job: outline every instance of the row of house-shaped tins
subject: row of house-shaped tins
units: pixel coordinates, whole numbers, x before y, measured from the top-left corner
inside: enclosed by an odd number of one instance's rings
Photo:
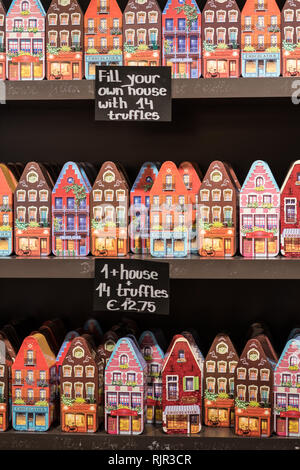
[[[91,0],[84,15],[77,0],[52,0],[46,15],[40,0],[13,0],[7,13],[0,1],[0,79],[18,80],[63,79],[95,79],[95,65],[116,65],[171,66],[173,78],[195,78],[231,77],[274,77],[279,75],[296,76],[300,74],[300,9],[297,2],[287,0],[281,13],[275,0],[246,0],[241,14],[235,0],[207,0],[202,15],[195,0],[168,0],[162,13],[156,0],[129,0],[123,14],[116,0]]]
[[[125,171],[121,166],[109,161],[103,163],[98,174],[90,164],[67,162],[57,176],[58,169],[31,161],[23,169],[14,164],[8,165],[0,164],[0,256],[8,256],[14,251],[19,256],[46,256],[52,253],[57,256],[87,256],[89,252],[98,257],[125,256],[129,250],[136,254],[149,254],[155,257],[185,257],[194,252],[206,257],[234,256],[237,251],[238,236],[241,254],[246,257],[273,257],[278,255],[280,249],[283,256],[300,257],[299,201],[300,173],[300,161],[293,162],[280,191],[267,163],[258,159],[252,165],[242,187],[241,187],[230,164],[219,161],[212,162],[201,182],[201,173],[196,163],[183,161],[178,167],[170,160],[160,165],[149,161],[143,164],[131,190]],[[92,187],[87,175],[95,181]]]
[[[193,336],[195,332],[186,331],[174,336],[165,355],[152,331],[143,331],[138,342],[132,333],[122,338],[114,328],[103,335],[97,320],[89,319],[82,329],[71,331],[62,339],[59,323],[55,320],[45,322],[38,331],[34,331],[19,344],[12,336],[13,328],[7,325],[0,333],[0,426],[2,431],[6,430],[10,423],[15,430],[28,431],[46,431],[60,417],[61,429],[65,432],[95,432],[103,424],[108,434],[141,434],[146,423],[161,425],[165,433],[176,434],[194,434],[200,432],[202,424],[212,427],[233,427],[236,434],[242,436],[268,437],[274,432],[281,436],[300,436],[300,342],[299,329],[293,329],[279,360],[264,330],[251,335],[239,357],[228,335],[222,332],[216,336],[205,358],[202,354]]]

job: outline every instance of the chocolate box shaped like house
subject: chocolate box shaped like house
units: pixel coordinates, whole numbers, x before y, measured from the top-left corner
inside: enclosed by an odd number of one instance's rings
[[[83,13],[77,0],[52,0],[46,15],[46,35],[47,57],[47,79],[53,80],[56,79],[70,80],[81,79],[83,75]]]
[[[61,422],[62,430],[68,432],[96,432],[98,427],[99,380],[97,363],[95,358],[96,354],[88,342],[84,337],[75,337],[72,341],[68,348],[66,355],[62,363],[60,381],[61,417]]]
[[[201,393],[201,366],[188,339],[181,335],[174,336],[165,356],[162,371],[162,376],[163,394],[162,398],[163,418],[163,428],[164,432],[172,434],[185,434],[198,433],[201,429],[201,406],[202,400]]]
[[[110,357],[105,370],[105,430],[110,434],[139,434],[143,432],[145,420],[145,405],[147,385],[146,367],[146,363],[140,351],[132,339],[127,337],[122,337],[117,343]]]
[[[47,431],[53,421],[54,416],[56,393],[56,372],[55,357],[53,353],[50,349],[45,338],[42,334],[38,333],[26,337],[23,342],[14,362],[12,366],[12,425],[15,430],[26,431]]]
[[[280,10],[275,0],[246,0],[241,13],[241,51],[242,73],[242,77],[276,77],[280,75],[281,61],[281,49],[280,44],[281,40],[280,17]]]
[[[235,0],[207,0],[202,13],[202,41],[203,74],[204,78],[237,78],[240,74],[240,50],[241,38],[240,11]]]
[[[235,433],[242,436],[247,436],[266,437],[270,436],[273,430],[273,396],[274,370],[278,359],[270,345],[268,338],[264,335],[249,339],[245,346],[235,370],[234,387],[235,385]]]
[[[282,68],[282,76],[290,76],[294,77],[299,76],[300,72],[300,46],[299,48],[300,40],[300,5],[299,0],[286,0],[286,1],[281,11],[281,40]]]
[[[199,78],[201,75],[201,15],[200,10],[195,0],[168,0],[162,14],[162,65],[172,67],[171,73],[173,78]]]
[[[296,160],[291,166],[281,188],[280,201],[280,238],[281,252],[284,256],[297,258],[300,257],[300,211],[298,211],[300,199],[300,160]]]
[[[6,72],[8,80],[43,80],[45,73],[45,12],[42,3],[38,0],[13,0],[8,10],[6,18]]]
[[[239,359],[236,351],[228,335],[220,332],[215,338],[205,359],[203,385],[204,391],[204,421],[205,425],[216,427],[229,427],[234,424],[234,382],[235,370]]]
[[[239,196],[240,185],[232,168],[227,164],[220,161],[214,161],[210,165],[203,179],[199,193],[198,235],[199,253],[202,256],[234,256],[237,248],[237,231]]]
[[[280,191],[268,164],[261,160],[257,160],[252,165],[244,182],[240,192],[240,251],[243,256],[248,257],[261,257],[268,256],[273,257],[277,256],[279,249]]]
[[[14,215],[15,249],[16,254],[20,256],[46,256],[50,254],[51,250],[51,193],[53,185],[48,173],[43,165],[35,162],[29,162],[25,167],[17,186],[14,195]]]
[[[300,436],[300,336],[295,337],[287,342],[275,368],[274,375],[274,431],[281,436]]]
[[[85,37],[84,41],[85,57],[85,75],[86,79],[95,79],[95,69],[96,65],[104,65],[110,66],[114,65],[121,66],[123,60],[122,49],[123,45],[122,32],[122,13],[119,7],[117,0],[91,0],[85,13],[84,18],[84,29]]]
[[[0,3],[0,80],[5,80],[6,76],[6,42],[5,37],[6,39],[6,10],[1,0]]]
[[[159,257],[184,257],[188,255],[190,251],[190,229],[192,225],[192,218],[191,195],[184,183],[181,175],[175,163],[171,161],[167,161],[162,164],[156,179],[150,191],[150,251],[152,256]]]
[[[137,254],[139,253],[150,254],[150,235],[149,231],[150,225],[150,191],[157,176],[158,172],[157,166],[152,162],[145,162],[142,166],[138,174],[130,192],[130,216],[131,220],[130,225],[130,247],[132,252]]]
[[[139,339],[139,346],[147,365],[147,388],[146,411],[146,417],[147,423],[162,423],[162,382],[161,371],[163,363],[164,354],[152,332],[147,330],[143,332]]]
[[[123,64],[126,66],[159,66],[161,62],[161,10],[156,0],[129,0],[125,8],[123,16],[123,39],[124,43],[123,52]]]
[[[89,196],[91,187],[83,169],[76,162],[67,162],[63,167],[53,189],[52,196],[52,252],[57,256],[85,256],[90,252],[89,231]]]
[[[121,168],[111,161],[103,162],[92,189],[90,199],[91,239],[91,251],[94,256],[125,256],[128,252],[128,220],[129,190],[125,175],[122,172]]]
[[[0,256],[8,256],[12,253],[13,245],[13,206],[14,192],[16,188],[17,184],[15,177],[6,165],[1,163],[0,166]]]

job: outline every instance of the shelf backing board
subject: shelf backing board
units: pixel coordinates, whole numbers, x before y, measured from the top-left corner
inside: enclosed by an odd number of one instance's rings
[[[248,259],[238,256],[231,258],[218,258],[213,259],[201,258],[196,255],[186,258],[179,259],[157,258],[146,257],[135,255],[130,255],[121,259],[137,259],[170,263],[170,279],[300,279],[300,261],[296,259],[285,258],[281,257],[262,259],[264,258]],[[14,256],[0,259],[0,278],[64,278],[89,279],[94,277],[94,258],[90,256],[79,258],[62,258],[56,257],[32,258],[21,258]]]
[[[231,79],[227,78],[205,79],[172,79],[172,99],[178,99],[226,98],[261,98],[290,97],[297,87],[292,89],[292,84],[296,79],[291,77],[262,78],[245,78]],[[94,80],[42,80],[40,81],[5,81],[6,93],[6,100],[94,100]]]

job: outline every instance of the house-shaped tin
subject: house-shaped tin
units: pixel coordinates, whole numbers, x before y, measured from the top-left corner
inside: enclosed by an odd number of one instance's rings
[[[294,77],[298,76],[300,72],[300,48],[297,46],[300,42],[300,10],[298,1],[290,0],[286,0],[281,11],[281,44],[282,66],[282,75]]]
[[[300,397],[300,337],[296,336],[287,342],[275,368],[274,375],[274,431],[281,436],[300,437],[300,409],[299,405]]]
[[[240,76],[240,58],[241,36],[241,16],[239,8],[235,0],[207,0],[202,13],[202,42],[203,74],[204,78],[236,78]]]
[[[240,192],[240,251],[243,256],[248,257],[273,257],[277,255],[279,251],[280,215],[280,191],[268,164],[261,160],[257,160],[252,165],[244,182]]]
[[[185,161],[180,163],[178,170],[182,177],[187,190],[189,191],[190,197],[192,223],[190,229],[190,247],[191,253],[197,253],[198,251],[197,224],[196,225],[197,216],[197,212],[199,196],[199,192],[201,185],[201,181],[202,175],[197,163]]]
[[[63,432],[96,432],[98,428],[99,378],[95,352],[85,337],[75,337],[69,346],[66,354],[62,363],[60,381],[61,424]]]
[[[91,235],[91,251],[94,256],[102,257],[111,256],[125,256],[128,252],[128,219],[129,197],[129,188],[125,176],[120,167],[111,161],[107,161],[102,165],[95,181],[91,192],[90,201]]]
[[[14,195],[14,229],[15,251],[18,256],[46,256],[50,254],[51,250],[51,200],[52,182],[48,173],[44,166],[36,162],[29,162],[25,167],[16,188]]]
[[[15,430],[26,431],[47,431],[53,421],[54,417],[56,390],[56,374],[55,357],[53,353],[50,349],[45,338],[42,334],[38,333],[26,337],[23,342],[17,354],[15,361],[12,366],[12,425]]]
[[[46,15],[46,27],[47,67],[47,80],[53,80],[57,79],[62,80],[71,80],[82,79],[83,75],[83,14],[80,6],[77,0],[52,0]]]
[[[11,367],[13,362],[15,358],[13,349],[11,348],[9,353],[7,346],[7,342],[11,346],[6,338],[5,339],[1,333],[0,340],[0,431],[6,431],[9,425],[11,413]]]
[[[199,254],[202,256],[234,256],[237,248],[238,224],[238,213],[240,185],[232,168],[229,164],[219,161],[213,161],[210,165],[203,179],[199,193],[198,220],[198,234]]]
[[[84,39],[85,61],[85,75],[86,79],[95,79],[96,65],[110,66],[114,65],[121,66],[123,58],[122,55],[123,42],[122,33],[122,13],[119,7],[117,0],[91,0],[85,13],[84,18]]]
[[[168,0],[162,14],[162,65],[172,67],[171,74],[173,78],[199,78],[201,75],[201,15],[200,10],[195,0]]]
[[[87,256],[90,250],[89,231],[89,196],[91,189],[90,184],[83,169],[79,165],[74,162],[66,162],[63,167],[52,191],[52,252],[57,256]]]
[[[150,191],[150,251],[152,256],[159,257],[186,257],[190,252],[190,230],[192,223],[192,213],[191,196],[184,183],[176,164],[170,161],[166,161],[162,165],[159,171],[156,179]]]
[[[172,434],[187,434],[198,433],[201,429],[201,404],[202,400],[201,391],[201,368],[193,349],[187,338],[181,335],[174,336],[165,356],[162,371],[162,381],[163,393],[162,397],[163,419],[163,428],[164,432]]]
[[[274,370],[278,359],[273,350],[268,339],[265,335],[259,335],[256,337],[248,340],[241,355],[235,370],[234,384],[235,390],[235,433],[240,436],[259,437],[269,437],[273,431],[273,396]]]
[[[141,335],[139,339],[139,346],[147,365],[147,387],[146,410],[146,422],[151,424],[156,423],[162,423],[162,382],[161,371],[164,357],[164,353],[158,344],[154,334],[150,331],[146,329]]]
[[[284,256],[296,258],[300,256],[300,213],[299,209],[300,193],[300,160],[296,160],[291,166],[281,188],[280,195],[280,242],[281,252]]]
[[[221,427],[229,427],[234,425],[234,384],[235,370],[239,359],[236,351],[228,335],[220,332],[215,338],[205,358],[203,386],[204,390],[204,422],[206,426]]]
[[[276,77],[280,75],[281,63],[281,47],[280,10],[275,0],[246,0],[241,13],[241,55],[242,77]]]
[[[0,166],[0,256],[8,256],[12,253],[13,247],[13,197],[17,184],[17,182],[12,172],[5,164],[1,163]]]
[[[1,0],[0,2],[0,80],[5,80],[6,76],[6,39],[5,41],[6,35],[6,10]]]
[[[123,15],[123,40],[124,44],[123,51],[123,64],[126,66],[159,66],[161,62],[161,10],[156,0],[128,0]]]
[[[119,339],[110,357],[105,370],[105,430],[110,434],[141,434],[144,429],[145,419],[147,383],[147,365],[141,353],[132,340],[128,337],[124,337]]]
[[[156,178],[158,173],[158,169],[155,163],[151,162],[145,162],[142,166],[130,191],[130,216],[131,220],[129,234],[130,232],[130,248],[133,253],[138,254],[150,254],[150,242],[149,223],[150,219],[149,215],[150,205],[150,191]]]
[[[43,80],[45,73],[45,11],[40,0],[13,0],[8,10],[6,18],[6,69],[7,79],[12,80]]]

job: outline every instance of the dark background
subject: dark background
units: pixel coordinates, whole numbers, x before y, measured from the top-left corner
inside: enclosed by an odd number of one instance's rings
[[[94,121],[94,103],[90,101],[9,102],[0,106],[1,161],[50,161],[62,164],[69,160],[94,162],[99,165],[107,159],[121,162],[125,166],[132,184],[143,161],[164,161],[169,159],[178,163],[184,160],[193,160],[198,162],[203,173],[207,170],[209,163],[215,159],[231,161],[241,184],[254,160],[264,158],[269,164],[280,187],[291,162],[299,157],[298,144],[300,124],[300,106],[293,105],[290,99],[240,99],[232,100],[173,100],[173,121],[169,123],[107,123]],[[163,327],[169,341],[172,335],[190,327],[196,328],[199,334],[202,351],[205,355],[215,334],[224,328],[229,331],[240,353],[245,341],[245,335],[251,322],[261,319],[268,323],[275,347],[280,354],[290,329],[300,323],[299,281],[233,280],[217,280],[171,280],[170,317],[140,314],[139,324],[141,331],[146,328]],[[92,312],[92,280],[20,279],[2,279],[0,285],[0,325],[8,321],[31,317],[31,321],[21,327],[20,334],[25,335],[44,320],[58,316],[63,318],[69,327],[78,327]],[[97,315],[104,330],[120,319],[123,314],[99,313]],[[79,2],[85,11],[88,1]],[[122,0],[119,5],[124,9],[126,2]],[[202,11],[205,2],[201,1],[199,5]],[[43,2],[45,9],[51,2]],[[241,8],[245,3],[237,2]]]

